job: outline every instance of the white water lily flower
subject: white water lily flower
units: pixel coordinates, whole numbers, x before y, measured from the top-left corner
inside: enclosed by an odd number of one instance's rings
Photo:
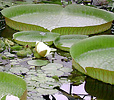
[[[36,50],[40,56],[45,57],[50,54],[51,50],[51,48],[42,42],[38,41],[36,43],[36,48],[35,46]]]
[[[6,100],[20,100],[17,96],[9,95],[7,95],[6,98]]]

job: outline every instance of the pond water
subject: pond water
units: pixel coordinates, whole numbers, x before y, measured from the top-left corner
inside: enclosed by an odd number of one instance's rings
[[[9,48],[0,53],[0,55],[10,56],[9,57],[9,59],[2,59],[2,56],[0,56],[0,71],[2,71],[14,74],[19,76],[23,78],[27,83],[27,89],[28,91],[27,96],[27,100],[94,100],[98,99],[109,100],[113,100],[114,96],[114,86],[109,84],[106,84],[102,82],[92,79],[89,77],[87,77],[76,70],[73,70],[72,67],[72,60],[69,53],[64,51],[58,50],[51,55],[47,56],[48,57],[41,59],[43,60],[47,60],[51,63],[60,64],[58,69],[56,70],[56,68],[50,71],[45,69],[45,66],[41,67],[36,66],[32,65],[28,65],[30,64],[26,63],[32,59],[34,59],[32,55],[22,58],[18,57],[17,56],[15,53],[10,51],[10,48]],[[16,31],[12,29],[7,26],[4,27],[6,27],[5,29],[0,31],[0,38],[7,38],[11,40],[12,40],[12,36]],[[59,75],[57,73],[56,76],[52,78],[54,70],[55,70],[61,73]],[[106,31],[108,32],[104,32],[107,34],[109,33],[110,35],[110,30]],[[54,99],[49,99],[49,98],[53,98]],[[60,77],[55,77],[58,76]]]
[[[67,14],[62,12],[63,13],[50,13],[52,14],[48,13],[37,13],[25,14],[18,16],[12,17],[11,19],[19,22],[23,22],[29,24],[37,25],[45,28],[46,29],[50,30],[51,31],[53,29],[60,27],[79,27],[90,26],[99,25],[107,22],[104,19],[93,16],[85,15],[78,15],[80,16],[76,15],[76,16],[71,14]]]

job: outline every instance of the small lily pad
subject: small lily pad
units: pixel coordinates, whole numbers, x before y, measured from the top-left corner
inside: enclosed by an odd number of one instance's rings
[[[0,47],[4,47],[5,45],[4,41],[1,39],[0,40]]]
[[[69,51],[71,46],[75,43],[83,39],[88,38],[88,36],[86,35],[63,35],[55,39],[54,44],[56,47],[60,49],[65,51]]]
[[[58,90],[52,89],[48,89],[38,88],[37,91],[42,94],[45,95],[53,94],[58,92]]]
[[[40,83],[40,87],[46,89],[53,89],[55,87],[53,85],[49,85],[49,84],[42,83],[41,85]]]
[[[12,67],[10,70],[11,72],[16,74],[27,73],[29,70],[27,68],[19,67]]]
[[[63,67],[63,65],[58,63],[50,63],[45,66],[41,67],[42,70],[54,70],[52,69],[56,70],[62,67]]]
[[[13,37],[16,43],[17,41],[17,43],[22,45],[26,45],[35,46],[36,45],[36,41],[46,42],[48,45],[52,45],[52,44],[56,37],[60,36],[59,35],[58,33],[44,32],[46,33],[43,32],[35,31],[21,31],[23,32],[18,32],[13,35]]]
[[[22,50],[22,46],[16,45],[11,47],[10,47],[12,51],[15,51]]]
[[[36,81],[40,84],[41,82],[41,84],[47,82],[54,82],[56,81],[52,78],[46,76],[46,74],[44,75],[40,74],[42,75],[37,76],[33,76],[31,77],[31,81]]]
[[[43,66],[47,64],[48,64],[48,60],[31,60],[27,62],[29,65],[38,66]]]
[[[46,73],[48,77],[49,76],[56,76],[60,77],[60,76],[64,75],[64,72],[59,70],[47,70],[43,73]]]
[[[9,57],[16,57],[16,55],[14,54],[9,54],[5,56]]]
[[[27,57],[25,56],[32,54],[32,50],[31,52],[30,48],[24,48],[23,50],[19,50],[17,53],[17,56],[23,57]]]
[[[5,44],[9,46],[13,46],[14,44],[15,43],[10,40],[6,39],[5,40]]]
[[[64,67],[60,69],[58,69],[66,73],[68,73],[74,70],[72,68]]]

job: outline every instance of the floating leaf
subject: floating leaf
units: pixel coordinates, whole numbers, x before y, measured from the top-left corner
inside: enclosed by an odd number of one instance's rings
[[[31,52],[30,48],[24,48],[23,50],[19,50],[17,53],[17,56],[22,57],[26,57],[28,55],[32,54],[32,50]]]
[[[60,77],[60,76],[64,75],[64,72],[59,70],[53,70],[55,69],[51,70],[47,70],[43,73],[45,73],[49,76],[56,76]]]
[[[26,57],[27,55],[27,53],[25,49],[21,50],[20,49],[17,53],[17,56],[22,57]]]
[[[0,52],[4,51],[5,47],[5,44],[3,40],[1,38],[0,41]]]
[[[47,32],[43,33],[45,32],[33,31],[21,31],[23,32],[18,32],[14,34],[13,33],[13,38],[15,41],[16,42],[19,44],[23,45],[27,45],[34,46],[36,45],[36,41],[44,42],[48,44],[46,45],[52,45],[53,41],[56,40],[54,39],[60,35],[56,33]],[[41,34],[44,33],[43,35]]]
[[[56,70],[62,67],[63,67],[63,65],[58,63],[50,63],[45,66],[41,67],[42,70]]]
[[[39,66],[43,66],[47,64],[48,64],[48,60],[32,60],[28,61],[29,66],[30,65]]]
[[[53,85],[49,85],[49,84],[42,83],[41,85],[40,83],[40,87],[46,89],[53,89],[55,87]]]
[[[42,94],[45,95],[53,94],[58,92],[58,90],[54,89],[48,89],[38,88],[37,91]]]
[[[64,67],[62,68],[58,69],[62,71],[64,71],[62,72],[68,73],[72,71],[72,68]]]
[[[62,50],[69,51],[71,46],[75,43],[79,41],[88,37],[87,35],[63,35],[55,39],[54,44],[56,47]]]
[[[0,40],[0,47],[4,47],[5,45],[5,44],[1,38]]]
[[[1,86],[0,93],[0,98],[7,95],[11,95],[10,94],[18,97],[22,100],[28,100],[26,98],[27,94],[26,89],[26,84],[24,80],[23,79],[11,74],[5,73],[4,72],[0,72],[0,88]]]
[[[10,40],[6,39],[5,40],[5,44],[9,46],[13,46],[14,44],[15,43]]]
[[[21,67],[12,67],[10,70],[11,72],[16,74],[27,73],[29,70],[27,68]]]
[[[11,46],[10,49],[14,51],[22,50],[22,46],[16,45],[15,46]]]
[[[114,59],[114,36],[112,35],[102,35],[100,36],[94,36],[83,40],[73,45],[70,50],[70,53],[73,59],[73,66],[77,69],[83,73],[88,75],[91,76],[91,77],[107,83],[114,84],[114,79],[113,81],[114,73],[114,61],[113,63]]]
[[[77,5],[75,4],[69,5],[64,8],[61,7],[63,6],[51,4],[42,4],[38,5],[34,4],[30,4],[28,5],[20,5],[7,8],[3,9],[2,12],[3,16],[5,16],[5,18],[7,25],[17,30],[25,30],[23,31],[30,30],[34,30],[46,32],[54,32],[62,34],[93,34],[101,32],[109,29],[111,26],[114,19],[114,14],[110,12],[102,10],[95,8],[82,5]]]

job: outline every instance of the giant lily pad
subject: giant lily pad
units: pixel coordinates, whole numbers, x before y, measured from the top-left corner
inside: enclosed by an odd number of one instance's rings
[[[20,100],[27,100],[26,97],[27,97],[26,84],[24,80],[14,75],[2,72],[0,72],[0,89],[1,87],[0,92],[0,98],[1,98],[7,95],[12,95],[16,96],[20,98]]]
[[[54,44],[56,47],[60,49],[65,51],[69,51],[71,46],[75,43],[79,41],[88,37],[87,35],[63,35],[55,39]]]
[[[36,41],[40,41],[45,42],[49,45],[51,45],[53,42],[55,38],[59,36],[60,35],[56,33],[46,32],[32,31],[23,31],[21,32],[15,32],[17,33],[13,34],[13,38],[15,41],[16,42],[22,45],[26,45],[35,46],[36,42]]]
[[[114,14],[106,11],[95,8],[89,7],[82,5],[69,5],[64,8],[61,8],[63,7],[59,5],[47,4],[40,4],[38,5],[34,4],[31,4],[27,5],[20,5],[7,8],[5,8],[2,12],[2,13],[5,17],[6,23],[8,25],[12,28],[18,30],[33,30],[49,32],[49,31],[58,33],[63,34],[92,34],[101,32],[107,30],[111,27],[112,22],[114,19]]]
[[[100,36],[96,36],[85,39],[81,41],[80,41],[72,46],[70,50],[70,53],[73,59],[73,66],[81,72],[90,76],[93,78],[94,78],[107,83],[114,84],[114,79],[113,81],[114,75],[114,36],[112,35],[102,35]]]

